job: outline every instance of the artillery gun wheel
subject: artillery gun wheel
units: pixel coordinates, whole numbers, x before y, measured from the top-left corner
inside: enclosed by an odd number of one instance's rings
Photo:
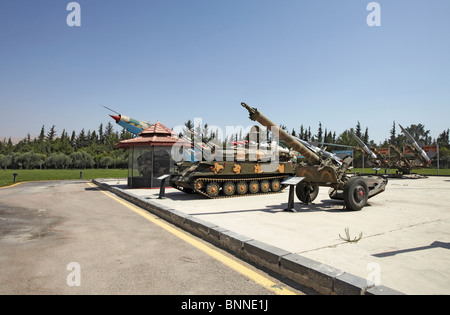
[[[269,192],[270,188],[270,182],[268,180],[265,180],[261,181],[260,185],[260,189],[262,193],[266,193]]]
[[[274,179],[273,181],[272,179],[271,185],[271,189],[273,192],[277,192],[281,190],[281,183],[278,179]]]
[[[236,186],[233,182],[229,181],[230,182],[225,182],[223,186],[223,191],[224,195],[229,196],[231,196],[235,194],[236,190]]]
[[[361,210],[367,203],[369,190],[366,181],[362,178],[358,176],[350,178],[347,182],[344,187],[344,195],[343,193],[345,204],[347,209],[355,211]]]
[[[236,191],[238,195],[242,195],[246,194],[248,190],[248,186],[246,182],[242,181],[241,181],[236,184]]]
[[[206,185],[206,194],[211,197],[215,197],[219,195],[220,187],[218,183],[214,182],[211,182]]]
[[[257,181],[251,181],[249,184],[249,192],[253,194],[255,194],[259,192],[260,188],[259,182]]]
[[[314,201],[317,197],[319,192],[319,188],[318,186],[310,185],[301,182],[296,185],[296,194],[298,199],[302,202],[306,204],[308,204]]]

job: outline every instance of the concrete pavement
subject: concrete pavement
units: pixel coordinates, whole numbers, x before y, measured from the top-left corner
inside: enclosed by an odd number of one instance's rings
[[[326,188],[322,188],[313,205],[304,206],[295,198],[295,213],[283,212],[288,203],[288,189],[276,194],[211,200],[195,194],[189,195],[167,187],[165,199],[158,199],[159,189],[128,189],[124,179],[107,180],[97,179],[95,183],[198,235],[247,259],[319,291],[328,294],[450,294],[450,177],[431,177],[416,179],[390,179],[385,192],[371,199],[366,207],[356,212],[343,210],[343,202],[329,199]],[[358,242],[346,242],[340,238],[346,238],[346,227],[351,239],[362,237]]]
[[[126,206],[107,196],[87,181],[46,181],[22,183],[18,187],[0,189],[0,295],[18,294],[23,295],[95,295],[99,294],[118,295],[226,295],[315,294],[310,290],[298,286],[292,287],[242,261],[232,258],[230,254],[175,228],[154,215],[127,203]],[[185,298],[181,298],[166,306],[178,309]]]

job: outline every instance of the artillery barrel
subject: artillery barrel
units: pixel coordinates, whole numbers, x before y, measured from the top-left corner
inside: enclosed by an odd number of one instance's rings
[[[319,156],[305,146],[283,130],[269,119],[258,111],[256,108],[253,108],[244,103],[240,104],[247,109],[250,115],[250,120],[257,121],[264,126],[269,129],[273,127],[277,128],[279,131],[279,138],[285,141],[287,145],[303,155],[307,160],[316,165],[320,164],[320,160]]]

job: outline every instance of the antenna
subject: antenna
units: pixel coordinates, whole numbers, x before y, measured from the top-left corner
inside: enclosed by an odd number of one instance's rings
[[[101,106],[119,115],[121,114],[117,112],[106,106],[100,104],[100,106]]]

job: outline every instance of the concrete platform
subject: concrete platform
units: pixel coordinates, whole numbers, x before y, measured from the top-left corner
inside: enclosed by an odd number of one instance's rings
[[[312,205],[304,206],[295,197],[295,213],[282,211],[287,207],[289,188],[277,194],[211,200],[196,194],[189,195],[167,187],[165,199],[158,199],[159,189],[127,189],[125,180],[94,180],[97,184],[196,234],[245,258],[326,294],[450,294],[450,177],[431,177],[417,179],[390,179],[385,192],[370,199],[366,207],[356,212],[343,210],[343,202],[329,199],[326,188],[321,188],[318,197]],[[341,239],[346,237],[346,227],[352,240],[362,234],[362,238],[357,242],[348,242]]]

